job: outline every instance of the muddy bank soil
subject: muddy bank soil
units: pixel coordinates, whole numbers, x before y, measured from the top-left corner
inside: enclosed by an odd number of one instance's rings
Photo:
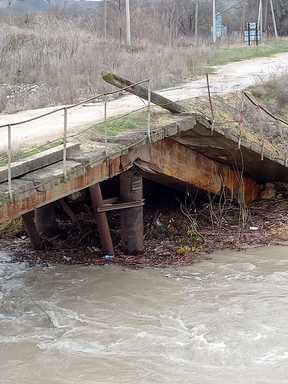
[[[177,206],[164,208],[145,207],[145,249],[142,255],[129,256],[122,253],[120,247],[119,214],[114,214],[109,217],[115,250],[115,257],[111,260],[106,260],[101,252],[97,229],[88,206],[77,215],[77,224],[72,225],[68,218],[60,211],[59,226],[59,237],[47,240],[43,251],[37,251],[33,250],[20,222],[10,226],[1,231],[1,251],[11,252],[15,261],[26,261],[30,263],[53,264],[57,263],[66,264],[100,264],[113,263],[136,268],[149,266],[156,267],[175,265],[186,265],[208,257],[210,252],[221,249],[237,249],[241,250],[253,247],[276,245],[288,245],[288,199],[281,195],[271,200],[264,200],[256,202],[247,209],[240,209],[233,204],[205,203],[196,209],[192,204],[182,203]]]

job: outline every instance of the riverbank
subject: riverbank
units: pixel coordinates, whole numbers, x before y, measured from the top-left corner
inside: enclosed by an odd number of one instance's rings
[[[77,223],[72,224],[64,214],[60,212],[59,225],[59,237],[45,241],[45,251],[36,251],[31,248],[30,242],[23,229],[21,221],[17,221],[15,225],[8,226],[1,231],[1,250],[12,254],[15,262],[24,261],[34,264],[65,264],[72,265],[76,264],[93,265],[114,264],[135,268],[189,265],[199,260],[207,258],[211,252],[225,249],[242,250],[259,247],[266,247],[278,245],[288,245],[288,201],[285,192],[270,200],[263,200],[255,202],[247,209],[240,209],[231,203],[215,201],[205,202],[196,207],[190,202],[175,204],[171,206],[156,207],[148,205],[145,209],[144,221],[145,245],[143,254],[132,256],[125,255],[120,249],[120,218],[116,213],[109,217],[115,250],[115,255],[113,259],[105,259],[100,249],[100,245],[94,220],[90,216],[88,207],[77,215],[77,206],[72,208],[76,211]]]

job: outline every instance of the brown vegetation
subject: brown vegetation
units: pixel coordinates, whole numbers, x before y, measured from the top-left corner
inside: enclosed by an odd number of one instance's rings
[[[77,214],[78,224],[72,224],[65,215],[59,223],[62,235],[48,244],[46,250],[40,252],[32,250],[30,242],[19,223],[10,226],[1,235],[2,248],[13,253],[15,260],[35,263],[86,264],[100,264],[113,263],[135,268],[140,268],[149,266],[162,267],[173,265],[188,265],[200,259],[209,257],[209,253],[219,250],[228,249],[243,249],[273,245],[287,245],[288,237],[287,204],[287,187],[282,190],[279,184],[277,198],[255,202],[250,208],[245,225],[238,225],[241,214],[238,207],[227,201],[225,205],[215,201],[195,205],[184,201],[178,205],[156,208],[151,206],[145,209],[145,250],[143,255],[132,256],[124,255],[120,248],[119,216],[114,214],[110,218],[111,228],[116,249],[116,253],[113,260],[106,261],[103,257],[97,235],[97,227],[91,217],[88,206],[81,212]]]
[[[94,32],[79,22],[66,18],[44,15],[30,17],[26,21],[20,17],[11,19],[9,24],[2,20],[0,27],[0,85],[0,111],[9,111],[65,103],[70,103],[84,97],[88,97],[107,89],[107,85],[101,80],[101,71],[112,71],[125,76],[128,72],[130,80],[137,80],[150,77],[153,81],[153,87],[158,88],[172,85],[179,80],[184,80],[199,72],[199,67],[207,62],[209,50],[208,46],[179,45],[175,47],[150,44],[143,40],[129,49],[114,40],[105,41]]]
[[[123,1],[112,0],[107,3],[107,39],[104,38],[103,6],[100,2],[94,10],[79,10],[75,2],[75,8],[53,8],[44,13],[17,16],[2,8],[0,12],[0,113],[65,103],[71,103],[107,90],[107,85],[101,80],[101,71],[110,71],[125,76],[134,81],[150,77],[154,89],[169,87],[206,72],[208,64],[221,64],[231,61],[279,52],[287,49],[287,45],[260,48],[256,50],[246,49],[217,50],[219,45],[212,47],[210,43],[211,23],[211,0],[201,0],[199,10],[199,22],[198,35],[195,37],[195,1],[187,0],[159,0],[152,3],[148,1],[131,1],[132,38],[133,46],[128,48],[125,44],[125,9]],[[232,7],[229,12],[223,12],[224,23],[228,28],[228,34],[221,43],[226,47],[236,40],[240,40],[244,25],[244,14],[254,15],[256,7],[252,5],[248,13],[243,0],[238,7]],[[226,0],[218,0],[217,5],[219,11],[227,9]]]
[[[271,77],[268,81],[262,82],[251,88],[251,91],[257,101],[263,105],[270,112],[276,117],[278,117],[286,122],[286,124],[278,122],[262,111],[258,109],[257,114],[260,118],[254,122],[253,129],[257,132],[264,135],[272,142],[279,145],[287,154],[288,144],[288,91],[287,93],[288,85],[288,74],[285,73],[277,77]]]
[[[285,73],[276,77],[272,77],[267,81],[261,82],[251,89],[255,97],[268,106],[273,113],[279,114],[283,116],[288,118],[288,73]]]

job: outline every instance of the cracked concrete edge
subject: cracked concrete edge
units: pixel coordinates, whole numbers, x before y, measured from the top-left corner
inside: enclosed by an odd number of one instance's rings
[[[49,149],[19,161],[12,163],[11,168],[11,172],[13,180],[14,179],[31,172],[42,168],[58,162],[63,158],[63,145],[59,145],[59,146]],[[80,149],[80,144],[76,143],[67,143],[67,156],[69,156]],[[8,182],[8,167],[6,166],[0,168],[0,183]]]

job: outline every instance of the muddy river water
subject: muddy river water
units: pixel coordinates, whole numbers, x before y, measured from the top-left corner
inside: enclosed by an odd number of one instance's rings
[[[228,251],[216,253],[208,260],[200,261],[189,267],[135,270],[109,265],[103,267],[87,266],[56,266],[44,267],[10,263],[10,255],[0,253],[0,384],[92,384],[179,383],[220,384],[288,383],[288,248],[272,248],[267,247],[242,253]]]

